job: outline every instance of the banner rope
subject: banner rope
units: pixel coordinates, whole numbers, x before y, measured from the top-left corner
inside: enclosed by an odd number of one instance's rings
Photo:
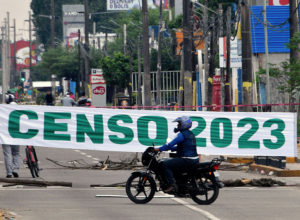
[[[281,103],[279,104],[247,104],[229,105],[205,105],[187,106],[179,106],[175,105],[169,106],[158,106],[160,105],[152,106],[114,106],[96,107],[97,108],[101,108],[124,109],[167,109],[171,108],[176,109],[195,108],[211,108],[234,107],[262,107],[267,106],[265,107],[272,106],[296,106],[300,105],[300,103]]]

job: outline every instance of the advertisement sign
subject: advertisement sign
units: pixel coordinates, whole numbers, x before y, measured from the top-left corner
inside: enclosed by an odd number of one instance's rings
[[[134,8],[141,9],[142,7],[142,1],[140,0],[107,0],[107,11],[125,11],[130,10]],[[159,6],[159,1],[155,0],[148,0],[148,7],[153,8]],[[163,0],[163,7],[166,8],[168,7],[167,0]]]
[[[19,69],[29,68],[30,66],[30,54],[29,41],[28,41],[21,40],[16,42],[16,55],[17,71],[21,70]],[[36,46],[35,44],[32,44],[32,61],[31,61],[33,66],[36,65],[37,61],[36,60],[36,56],[35,52]],[[14,54],[14,44],[10,44],[11,55],[13,58]],[[13,62],[13,59],[11,59],[11,62]]]
[[[102,69],[91,69],[90,81],[91,87],[91,91],[92,105],[96,107],[105,107],[106,105],[106,94],[107,96],[106,87],[106,83],[104,78]]]
[[[0,144],[27,145],[61,148],[112,151],[135,152],[143,152],[149,145],[161,146],[166,143],[168,138],[172,139],[178,135],[172,131],[178,124],[172,121],[179,116],[188,115],[193,122],[191,129],[195,136],[197,149],[199,154],[216,155],[267,156],[286,156],[293,157],[297,156],[296,113],[262,112],[227,112],[225,116],[223,112],[170,111],[134,110],[118,109],[51,106],[9,105],[0,104],[0,118],[1,122],[0,131]]]
[[[102,74],[101,75],[99,74],[95,75],[97,74],[93,75],[90,75],[90,84],[106,84],[106,83]]]
[[[64,42],[67,47],[74,47],[76,43],[78,40],[78,30],[80,30],[81,41],[83,41],[84,37],[84,29],[85,25],[84,14],[84,5],[63,5],[63,32]]]
[[[272,6],[278,6],[289,5],[289,0],[269,0],[269,5]]]
[[[242,68],[242,57],[238,52],[238,43],[237,39],[230,41],[230,67],[233,68]],[[226,37],[222,37],[220,38],[219,39],[219,64],[221,68],[226,68],[227,52]]]

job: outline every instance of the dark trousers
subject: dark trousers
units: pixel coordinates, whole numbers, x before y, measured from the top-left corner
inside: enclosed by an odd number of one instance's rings
[[[199,162],[199,160],[197,159],[189,159],[177,157],[178,158],[172,158],[164,160],[161,164],[161,168],[163,176],[164,176],[166,181],[167,181],[167,185],[171,185],[175,184],[174,175],[172,174],[177,173],[182,173],[186,172],[195,164]]]

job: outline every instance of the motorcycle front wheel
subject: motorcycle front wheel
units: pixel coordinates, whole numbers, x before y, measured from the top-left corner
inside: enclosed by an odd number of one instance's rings
[[[142,173],[136,173],[131,175],[128,179],[126,183],[126,191],[128,198],[132,201],[137,204],[143,204],[147,203],[153,199],[156,189],[156,184],[153,178]]]
[[[214,183],[210,177],[202,177],[201,179],[197,179],[196,182],[198,190],[195,190],[191,192],[191,196],[192,200],[198,204],[203,205],[208,205],[214,202],[217,198],[219,194],[219,187],[215,184]]]

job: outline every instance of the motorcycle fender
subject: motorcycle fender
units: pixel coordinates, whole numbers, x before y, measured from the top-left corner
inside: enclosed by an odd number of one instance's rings
[[[140,176],[138,175],[147,176],[151,176],[144,171],[135,171],[130,174],[133,175]]]
[[[217,186],[220,188],[223,188],[224,185],[217,176],[215,176],[213,172],[208,172],[206,175],[211,177],[212,182]]]
[[[131,173],[131,175],[140,176],[146,177],[153,180],[155,183],[155,181],[152,175],[148,173],[147,173],[144,171],[135,171]]]
[[[213,172],[209,175],[212,175],[213,177],[212,182],[213,180],[213,183],[217,185],[219,188],[223,188],[224,184],[220,181],[219,177],[215,176]]]

